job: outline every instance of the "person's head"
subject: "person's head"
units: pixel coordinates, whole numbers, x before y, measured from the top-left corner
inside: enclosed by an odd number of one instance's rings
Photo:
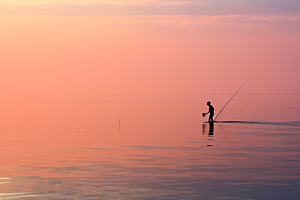
[[[207,103],[208,107],[211,103],[209,100]]]

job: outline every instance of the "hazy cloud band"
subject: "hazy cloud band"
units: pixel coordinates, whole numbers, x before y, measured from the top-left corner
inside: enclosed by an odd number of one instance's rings
[[[17,4],[3,4],[1,12],[5,14],[34,14],[57,15],[204,15],[208,16],[211,15],[224,15],[247,14],[300,14],[300,1],[296,0],[252,0],[236,0],[228,1],[214,0],[207,3],[201,3],[180,5],[176,4],[167,4],[163,5],[159,4],[131,5],[123,5],[99,3],[90,3],[74,4],[68,3],[46,4],[48,3],[40,4],[27,5]]]

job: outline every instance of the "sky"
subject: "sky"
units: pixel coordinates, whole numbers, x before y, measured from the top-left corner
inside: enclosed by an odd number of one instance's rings
[[[247,83],[241,92],[250,93],[300,93],[300,0],[294,0],[178,0],[112,0],[108,1],[56,0],[0,0],[0,94],[107,94],[132,93],[137,94],[160,93],[233,93],[248,79]]]

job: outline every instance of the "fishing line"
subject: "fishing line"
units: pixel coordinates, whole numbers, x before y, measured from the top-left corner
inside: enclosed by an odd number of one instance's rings
[[[228,101],[220,111],[217,115],[214,120],[215,121],[219,115],[226,106],[231,100],[239,91],[247,82],[248,80],[237,90],[236,94],[235,92],[234,94]]]

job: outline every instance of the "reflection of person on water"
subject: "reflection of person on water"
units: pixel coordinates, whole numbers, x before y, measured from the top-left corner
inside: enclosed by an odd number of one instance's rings
[[[213,122],[214,111],[214,107],[210,104],[212,103],[208,101],[207,104],[209,106],[209,110],[206,114],[210,113],[209,118],[209,122]]]
[[[208,136],[210,137],[214,135],[214,123],[209,123],[209,129]],[[203,124],[202,125],[202,134],[205,134],[207,132],[206,129],[207,124],[205,123]]]
[[[209,123],[209,134],[207,135],[212,136],[214,135],[214,123]]]

